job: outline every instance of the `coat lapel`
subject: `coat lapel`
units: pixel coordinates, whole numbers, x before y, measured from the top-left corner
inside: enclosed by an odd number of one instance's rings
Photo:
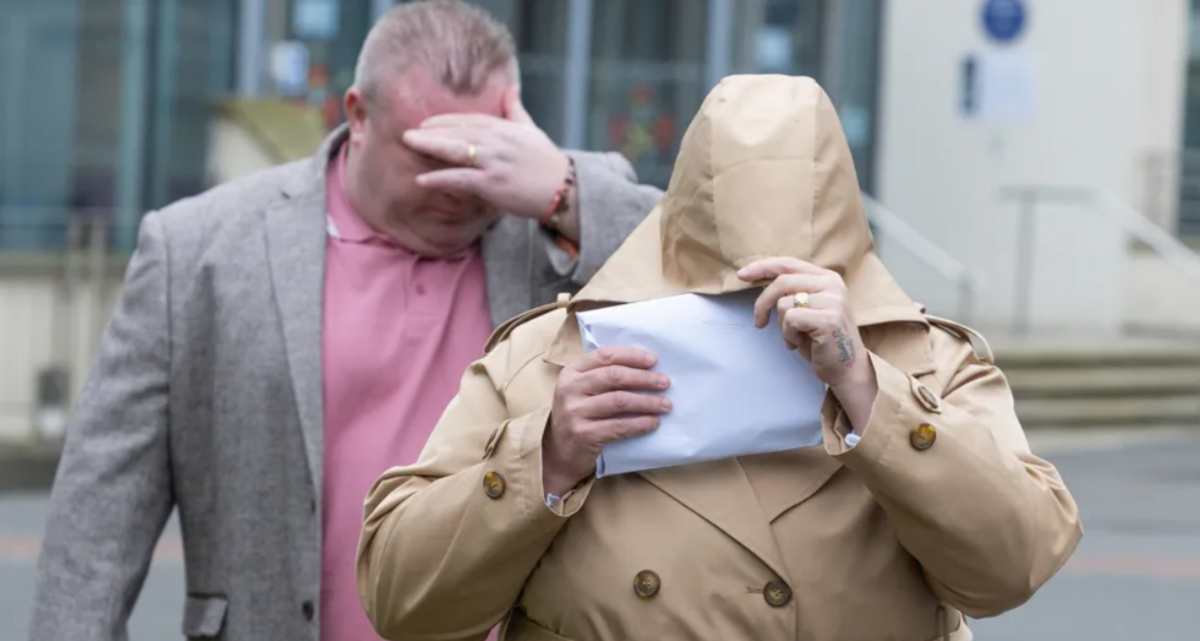
[[[645,471],[638,473],[656,487],[724,532],[760,559],[780,577],[790,580],[778,546],[768,521],[738,460],[732,458],[669,468]]]
[[[311,478],[317,497],[321,493],[323,452],[322,329],[326,236],[325,166],[331,149],[344,138],[344,129],[333,134],[310,164],[300,170],[284,188],[284,197],[267,210],[265,222],[270,274],[282,326],[290,375]]]
[[[824,446],[819,445],[800,449],[741,458],[740,462],[768,521],[773,522],[783,514],[817,493],[843,466],[825,451]]]

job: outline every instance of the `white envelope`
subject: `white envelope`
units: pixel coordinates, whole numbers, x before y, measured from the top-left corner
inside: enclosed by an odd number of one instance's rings
[[[627,346],[650,350],[659,358],[655,370],[670,376],[671,386],[665,393],[674,406],[654,432],[606,444],[596,464],[599,477],[733,457],[796,449],[822,443],[820,411],[827,389],[801,355],[787,349],[775,318],[763,329],[754,328],[753,304],[761,289],[719,296],[687,294],[577,313],[586,352],[605,346]]]

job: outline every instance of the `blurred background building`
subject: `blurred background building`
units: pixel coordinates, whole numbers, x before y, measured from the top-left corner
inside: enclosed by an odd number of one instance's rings
[[[773,72],[816,76],[834,98],[852,148],[882,255],[906,287],[931,309],[1008,336],[1129,336],[1200,333],[1200,329],[1200,167],[1200,0],[476,0],[512,28],[520,48],[525,104],[540,125],[563,146],[621,151],[646,181],[665,187],[681,135],[709,88],[729,73]],[[307,156],[341,119],[340,98],[351,81],[357,50],[373,19],[393,4],[390,0],[1,0],[0,10],[0,437],[58,433],[116,294],[142,213],[262,167]],[[1184,391],[1170,418],[1200,417],[1200,383]]]

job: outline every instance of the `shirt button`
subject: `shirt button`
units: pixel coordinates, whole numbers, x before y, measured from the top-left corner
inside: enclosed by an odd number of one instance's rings
[[[506,484],[503,478],[499,473],[493,472],[487,472],[483,478],[483,485],[486,495],[492,499],[499,499],[503,494],[506,488]]]
[[[417,284],[415,290],[417,295],[425,295],[426,291],[426,289],[424,285]]]
[[[636,574],[633,586],[636,595],[641,598],[646,599],[654,597],[659,591],[661,587],[661,579],[653,570],[644,570]]]
[[[779,580],[775,580],[768,583],[764,588],[764,599],[771,607],[781,607],[787,604],[790,600],[792,596],[792,589],[783,581]]]
[[[315,610],[314,605],[312,601],[306,601],[302,604],[301,611],[303,615],[306,620],[311,622],[313,619],[315,614]]]

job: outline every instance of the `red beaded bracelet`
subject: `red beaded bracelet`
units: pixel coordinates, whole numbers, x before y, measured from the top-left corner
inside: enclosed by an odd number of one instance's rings
[[[576,181],[576,173],[574,160],[569,158],[569,162],[568,171],[563,184],[556,192],[549,207],[539,220],[540,225],[544,227],[549,227],[552,220],[556,215],[566,212],[569,207],[569,194]]]

